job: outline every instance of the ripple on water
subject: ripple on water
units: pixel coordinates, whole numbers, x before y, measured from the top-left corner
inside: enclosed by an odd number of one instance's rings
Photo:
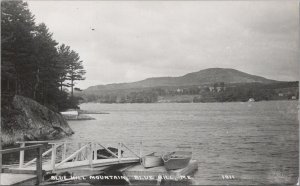
[[[143,141],[145,152],[157,151],[161,153],[176,150],[193,150],[193,158],[199,161],[199,169],[194,175],[197,184],[204,185],[247,184],[251,185],[296,183],[298,172],[299,137],[297,115],[297,101],[274,101],[270,102],[257,102],[249,104],[245,103],[212,103],[190,104],[171,103],[167,104],[82,104],[80,109],[89,110],[96,110],[111,113],[106,115],[93,115],[97,120],[69,122],[75,133],[69,140],[90,140],[104,142],[116,142],[123,141],[138,150],[138,141]],[[235,180],[223,180],[221,175],[235,175]]]

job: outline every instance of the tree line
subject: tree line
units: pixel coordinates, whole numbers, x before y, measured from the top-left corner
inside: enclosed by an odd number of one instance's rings
[[[174,87],[160,87],[152,88],[145,90],[138,91],[127,93],[120,93],[120,91],[113,93],[99,95],[93,94],[83,94],[84,101],[87,102],[114,103],[156,103],[159,99],[164,99],[167,97],[188,95],[193,97],[189,100],[183,100],[179,102],[222,102],[247,101],[252,97],[255,101],[270,100],[281,100],[292,99],[294,96],[297,100],[299,97],[299,93],[298,89],[299,85],[299,82],[282,82],[269,84],[257,83],[231,84],[226,84],[223,82],[208,85],[202,86]]]
[[[1,95],[3,103],[2,105],[6,103],[8,97],[12,97],[16,94],[31,98],[46,106],[58,111],[77,106],[79,99],[73,96],[73,91],[77,80],[84,80],[85,71],[82,62],[78,53],[73,50],[68,46],[64,44],[60,44],[53,39],[53,35],[44,23],[36,24],[34,16],[30,11],[26,2],[18,1],[1,1],[1,43],[2,47],[1,56]],[[66,90],[71,88],[71,94]]]

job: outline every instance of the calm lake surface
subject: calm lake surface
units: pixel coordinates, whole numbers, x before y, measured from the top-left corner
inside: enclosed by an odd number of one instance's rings
[[[299,163],[299,129],[297,109],[298,101],[270,101],[268,102],[234,103],[181,103],[137,104],[102,104],[90,103],[80,105],[81,109],[86,110],[108,112],[109,114],[90,115],[97,120],[79,121],[70,121],[69,123],[75,134],[67,139],[71,141],[85,140],[102,142],[104,144],[114,144],[118,142],[123,142],[138,152],[139,142],[143,143],[144,154],[154,151],[160,153],[176,150],[193,150],[193,158],[198,161],[199,169],[194,176],[196,184],[204,185],[249,184],[253,185],[270,184],[293,184],[297,183]],[[226,175],[233,175],[234,179],[230,180],[222,179]]]

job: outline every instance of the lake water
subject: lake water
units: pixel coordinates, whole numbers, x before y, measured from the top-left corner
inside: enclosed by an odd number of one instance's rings
[[[270,184],[293,184],[297,183],[299,164],[299,127],[297,109],[298,101],[271,101],[269,102],[233,103],[181,103],[137,104],[102,104],[90,103],[79,106],[84,110],[95,110],[110,113],[106,114],[90,115],[97,120],[79,121],[70,121],[69,123],[75,134],[67,139],[71,141],[85,140],[90,141],[96,141],[111,145],[117,142],[123,142],[135,150],[139,148],[139,141],[143,143],[144,154],[154,151],[160,153],[176,150],[192,150],[194,159],[198,160],[199,170],[194,174],[195,183],[201,185],[249,184],[253,185]],[[224,179],[225,175],[232,175],[235,179]]]

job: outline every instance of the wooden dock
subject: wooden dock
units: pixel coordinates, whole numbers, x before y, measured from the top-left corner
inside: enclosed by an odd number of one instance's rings
[[[36,149],[36,165],[34,173],[31,172],[26,174],[20,173],[17,174],[13,173],[2,173],[2,162],[0,165],[1,165],[0,170],[0,181],[1,185],[7,185],[30,184],[34,183],[38,186],[42,181],[43,174],[42,165],[42,156],[43,144],[37,144],[35,145],[28,146],[26,147],[22,145],[20,148],[14,148],[2,150],[0,150],[1,155],[4,154],[12,153],[16,152],[20,152],[20,157],[21,158],[25,158],[21,156],[22,155],[24,155],[24,150],[29,150]]]
[[[185,181],[189,181],[190,177],[198,168],[198,162],[195,160],[191,160],[186,168],[169,171],[168,172],[164,166],[155,167],[146,169],[139,163],[142,156],[142,145],[139,143],[139,152],[135,152],[123,143],[118,143],[118,148],[110,148],[102,144],[93,142],[81,142],[75,145],[71,145],[67,142],[61,142],[32,141],[28,142],[19,142],[21,147],[10,149],[0,150],[0,155],[15,152],[19,152],[20,154],[19,164],[6,166],[4,169],[0,162],[0,185],[45,185],[54,184],[53,180],[50,180],[51,176],[63,177],[66,172],[72,177],[87,177],[104,173],[103,171],[115,167],[121,167],[121,171],[126,178],[131,184],[158,184],[175,181],[178,182]],[[36,158],[24,163],[25,157],[24,151],[32,149],[36,149]],[[58,180],[57,183],[64,183],[65,180]],[[71,181],[67,176],[65,181]],[[50,145],[52,145],[50,149],[45,148]],[[102,155],[104,151],[106,154]],[[68,150],[68,144],[70,148]]]
[[[118,158],[112,159],[103,159],[93,160],[92,162],[92,166],[89,165],[91,165],[89,160],[76,161],[72,162],[67,162],[65,163],[55,170],[53,170],[51,164],[47,164],[43,165],[43,170],[47,172],[58,172],[71,171],[79,169],[87,169],[99,167],[106,167],[111,165],[122,164],[135,163],[139,162],[139,158],[134,157],[132,158],[124,158],[116,159]],[[33,166],[27,166],[29,167],[18,168],[20,167],[15,167],[9,168],[9,170],[16,171],[34,171],[37,169]]]
[[[57,142],[59,143],[42,141],[30,141],[28,142],[19,142],[21,147],[10,149],[0,150],[0,155],[15,152],[20,152],[19,166],[13,165],[4,167],[0,166],[0,174],[1,172],[0,181],[1,185],[7,185],[30,184],[34,182],[38,185],[44,182],[44,176],[47,174],[52,174],[54,173],[58,175],[63,172],[71,172],[73,176],[75,171],[79,172],[84,170],[86,176],[98,173],[102,170],[114,165],[125,165],[138,163],[140,160],[140,156],[123,143],[119,143],[115,153],[108,149],[104,144],[88,142],[82,143],[83,142],[77,144],[78,148],[67,154],[68,142]],[[35,158],[28,162],[24,162],[25,150],[37,149],[36,158]],[[97,152],[99,150],[104,150],[109,156],[100,155],[100,157],[105,159],[99,159]],[[126,157],[121,153],[125,151],[130,152],[131,157]],[[41,160],[50,154],[51,159]],[[50,149],[44,148],[48,145],[52,145]],[[58,147],[61,153],[58,157]],[[33,145],[25,146],[27,144],[35,144]]]

